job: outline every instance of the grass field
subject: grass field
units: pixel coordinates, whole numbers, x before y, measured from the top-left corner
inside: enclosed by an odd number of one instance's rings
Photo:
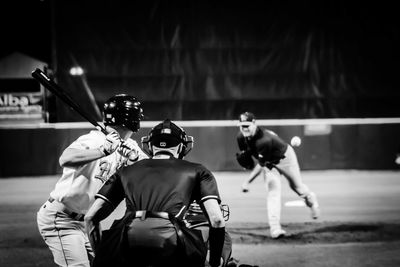
[[[290,236],[277,240],[272,240],[269,236],[267,217],[265,191],[263,181],[259,178],[251,185],[249,193],[245,194],[240,191],[240,186],[247,173],[243,172],[215,172],[224,203],[230,206],[231,214],[227,227],[233,239],[233,257],[243,263],[261,266],[306,266],[310,267],[323,266],[354,267],[375,266],[400,266],[400,171],[384,171],[330,170],[326,171],[303,171],[303,181],[318,194],[322,212],[321,219],[312,220],[307,207],[284,205],[300,200],[289,188],[287,182],[283,179],[282,223]],[[43,177],[0,178],[0,267],[25,266],[54,266],[50,252],[39,235],[36,224],[36,212],[48,196],[58,178],[57,176],[47,176]],[[114,219],[122,215],[124,207],[121,205],[102,225],[107,228]]]

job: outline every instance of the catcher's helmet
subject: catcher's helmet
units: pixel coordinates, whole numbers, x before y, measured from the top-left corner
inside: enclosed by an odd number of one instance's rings
[[[103,120],[105,125],[121,125],[126,127],[136,133],[140,128],[140,120],[143,119],[143,111],[141,107],[141,103],[134,97],[126,94],[117,94],[109,99],[104,103],[103,116]]]
[[[168,118],[161,123],[152,128],[148,136],[144,136],[141,140],[143,149],[151,155],[153,154],[150,146],[155,146],[161,148],[168,148],[183,144],[183,148],[179,155],[179,158],[183,158],[185,156],[189,153],[193,146],[193,137],[187,135],[183,129],[172,122]]]

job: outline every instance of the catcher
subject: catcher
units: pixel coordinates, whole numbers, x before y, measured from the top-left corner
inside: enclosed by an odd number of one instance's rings
[[[207,217],[204,213],[202,208],[200,206],[195,200],[194,202],[190,204],[189,208],[183,217],[183,222],[184,220],[186,226],[191,229],[201,230],[203,239],[207,247],[209,243],[209,223]],[[224,266],[233,267],[237,266],[237,260],[231,257],[232,253],[232,241],[229,233],[225,230],[225,236],[223,248],[221,257],[223,258]],[[229,220],[230,211],[229,210],[229,206],[225,204],[220,205],[223,216],[225,221]]]
[[[188,228],[197,229],[202,231],[203,239],[206,244],[208,244],[209,236],[209,223],[207,218],[199,204],[198,205],[195,200],[189,207],[183,218],[185,223]],[[240,261],[232,257],[232,240],[228,232],[226,230],[225,235],[225,239],[222,254],[223,262],[227,264],[223,265],[226,267],[237,267],[239,262]],[[220,206],[225,221],[229,221],[230,212],[228,204],[221,204]],[[246,264],[240,264],[239,267],[259,267],[255,266]],[[206,262],[206,266],[208,266]]]

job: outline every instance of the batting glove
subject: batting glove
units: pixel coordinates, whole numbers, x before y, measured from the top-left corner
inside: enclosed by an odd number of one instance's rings
[[[113,132],[106,135],[105,141],[101,148],[102,152],[106,155],[109,155],[115,151],[120,146],[121,142],[121,140],[119,135],[117,132]]]
[[[139,156],[139,148],[137,142],[130,138],[122,142],[121,146],[119,146],[117,150],[119,154],[128,159],[128,161],[133,162],[137,160]]]

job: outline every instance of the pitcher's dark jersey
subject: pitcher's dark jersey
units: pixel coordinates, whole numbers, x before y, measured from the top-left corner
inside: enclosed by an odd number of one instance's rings
[[[241,151],[250,150],[252,155],[257,159],[259,159],[259,154],[263,155],[263,160],[272,163],[277,162],[281,159],[285,157],[284,155],[287,149],[288,144],[273,132],[269,130],[263,130],[260,128],[258,126],[255,135],[251,137],[244,137],[240,131],[237,137],[238,146]]]
[[[127,208],[133,211],[140,210],[157,211],[161,211],[176,215],[182,211],[184,206],[186,210],[194,199],[199,203],[211,198],[216,199],[220,202],[220,196],[215,178],[211,172],[202,165],[184,160],[171,157],[167,159],[146,159],[124,169],[120,172],[120,176],[117,175],[108,180],[100,190],[96,196],[102,198],[116,206],[126,197],[127,203]]]

